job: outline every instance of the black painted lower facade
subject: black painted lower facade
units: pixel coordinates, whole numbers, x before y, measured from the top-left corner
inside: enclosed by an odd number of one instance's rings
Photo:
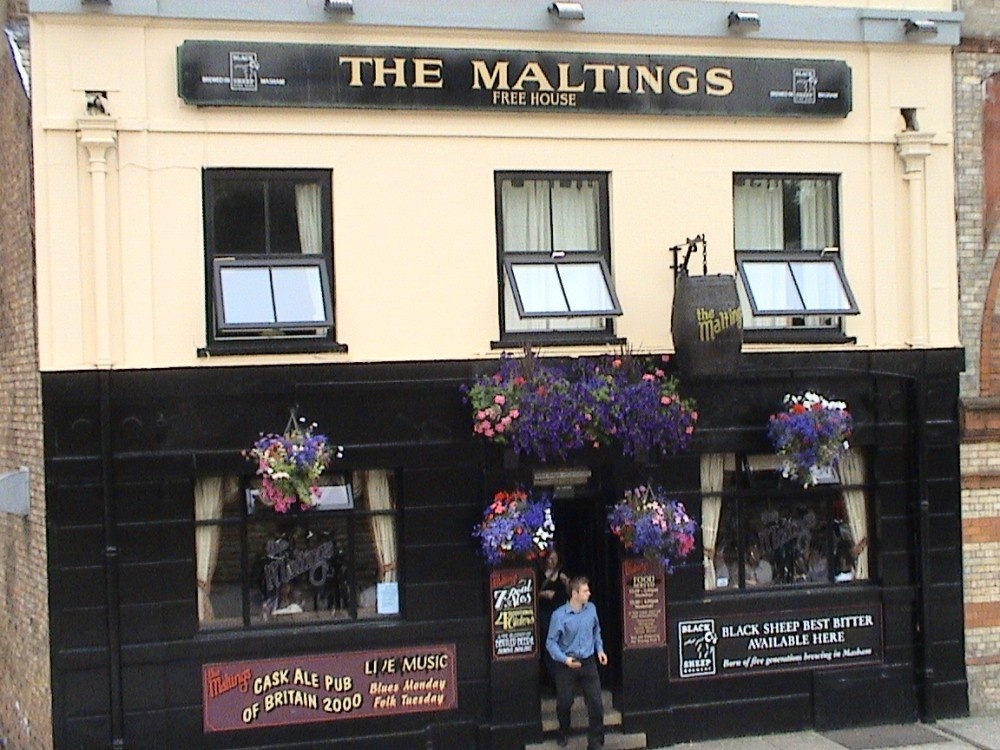
[[[458,389],[490,364],[481,362],[431,362],[43,373],[55,747],[60,748],[482,748],[517,748],[541,738],[538,658],[493,661],[487,574],[470,534],[487,499],[499,488],[532,481],[539,464],[506,461],[503,452],[476,439]],[[623,730],[646,732],[650,747],[702,738],[928,719],[968,713],[963,634],[957,377],[963,365],[961,350],[743,354],[739,373],[682,383],[682,392],[697,399],[701,418],[693,447],[682,455],[636,461],[597,451],[572,462],[590,471],[587,486],[565,493],[555,504],[570,562],[591,578],[611,661],[603,677],[623,715]],[[866,457],[870,578],[842,583],[706,591],[701,547],[667,580],[667,644],[623,649],[621,551],[602,527],[607,507],[637,482],[654,481],[676,495],[701,520],[700,457],[708,453],[767,454],[766,423],[785,393],[810,389],[848,401],[856,420],[854,444]],[[279,431],[295,407],[346,448],[339,472],[391,469],[395,484],[399,615],[294,626],[270,623],[207,628],[200,624],[194,488],[200,476],[254,476],[242,453],[261,431]],[[454,649],[457,707],[367,718],[337,718],[234,731],[205,731],[205,665],[389,650],[443,644]],[[681,675],[680,623],[799,622],[870,614],[877,643],[867,658],[723,669],[721,646],[716,673]]]

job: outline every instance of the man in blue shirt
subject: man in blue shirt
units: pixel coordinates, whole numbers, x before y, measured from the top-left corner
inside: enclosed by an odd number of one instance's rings
[[[581,684],[588,712],[588,750],[596,750],[604,745],[604,721],[600,680],[597,665],[607,665],[608,659],[604,649],[596,607],[588,601],[591,595],[588,578],[576,577],[570,580],[570,600],[553,612],[546,642],[546,648],[553,661],[554,678],[557,696],[556,711],[559,724],[558,745],[565,748],[570,727],[570,716],[576,684]]]

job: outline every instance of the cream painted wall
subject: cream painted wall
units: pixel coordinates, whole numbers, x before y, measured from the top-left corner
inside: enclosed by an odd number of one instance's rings
[[[597,170],[610,172],[613,271],[623,308],[617,331],[639,349],[669,350],[672,289],[669,246],[703,231],[708,237],[710,272],[732,272],[732,172],[748,171],[834,172],[841,175],[842,255],[863,315],[848,318],[847,329],[861,348],[903,348],[910,343],[909,199],[894,141],[903,124],[898,109],[917,106],[921,129],[935,134],[926,174],[929,334],[926,346],[958,345],[952,157],[950,51],[947,47],[759,44],[751,40],[600,39],[596,51],[680,55],[826,58],[845,60],[853,71],[854,111],[844,120],[805,120],[340,110],[200,108],[183,105],[176,94],[176,47],[186,39],[234,39],[312,43],[329,41],[329,30],[312,27],[243,27],[215,22],[184,28],[174,22],[117,18],[114,28],[80,16],[39,16],[32,25],[40,349],[44,371],[95,367],[96,345],[90,176],[77,133],[87,89],[106,90],[119,136],[109,155],[109,283],[112,366],[142,368],[304,361],[365,361],[493,357],[489,342],[498,338],[493,173],[506,169]],[[303,167],[333,170],[333,227],[338,339],[350,348],[347,354],[198,357],[195,351],[205,343],[201,170],[206,167]],[[581,51],[595,40],[551,34],[510,37],[338,28],[337,43],[441,47],[485,47]]]

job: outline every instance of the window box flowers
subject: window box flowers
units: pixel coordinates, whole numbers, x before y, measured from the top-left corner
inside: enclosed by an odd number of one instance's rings
[[[490,441],[511,448],[521,455],[532,455],[541,460],[566,459],[571,452],[586,447],[617,446],[627,457],[660,452],[675,453],[685,448],[693,435],[698,416],[693,402],[679,397],[676,379],[666,374],[661,360],[627,355],[579,359],[565,366],[545,363],[530,353],[520,358],[504,355],[496,372],[482,376],[464,390],[467,402],[472,406],[474,432]]]
[[[828,400],[824,395],[813,392],[806,392],[802,394],[786,394],[783,400],[784,410],[770,416],[768,434],[776,453],[782,458],[782,476],[798,481],[807,487],[816,484],[821,474],[835,468],[849,448],[849,441],[853,428],[853,420],[845,402]]]
[[[662,489],[644,485],[626,491],[623,498],[610,510],[608,521],[610,532],[619,539],[627,553],[662,562],[666,571],[671,573],[674,566],[689,555],[694,549],[698,524],[689,516],[681,502],[668,499]]]
[[[482,553],[487,563],[493,567],[510,562],[534,560],[547,554],[553,543],[555,528],[551,513],[551,500],[547,497],[533,497],[521,489],[497,491],[491,504],[484,510],[482,522],[474,528],[473,537],[479,540]]]
[[[294,509],[310,509],[314,504],[320,491],[317,485],[319,478],[328,467],[333,456],[340,459],[343,455],[343,446],[330,446],[327,436],[315,432],[316,423],[305,424],[305,419],[290,420],[284,434],[263,434],[245,454],[247,458],[257,463],[257,475],[263,477],[259,500],[281,514]]]

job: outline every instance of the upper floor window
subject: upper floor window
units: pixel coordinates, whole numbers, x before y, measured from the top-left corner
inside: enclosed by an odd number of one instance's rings
[[[497,225],[501,297],[502,338],[505,343],[537,341],[603,341],[613,336],[613,317],[622,314],[611,275],[607,175],[598,173],[497,173],[496,178]]]
[[[334,338],[334,306],[330,220],[330,172],[325,170],[281,170],[211,169],[204,171],[204,205],[208,291],[209,349],[256,351],[330,349]]]
[[[396,616],[400,613],[397,565],[397,479],[394,471],[372,470],[324,475],[317,505],[307,510],[282,514],[265,505],[253,483],[245,485],[235,476],[200,477],[195,483],[194,492],[198,614],[201,628],[329,623]]]
[[[839,237],[838,179],[829,175],[805,176],[736,174],[734,178],[734,243],[747,340],[789,339],[789,329],[803,336],[821,338],[842,337],[842,316],[859,313],[840,258]]]

